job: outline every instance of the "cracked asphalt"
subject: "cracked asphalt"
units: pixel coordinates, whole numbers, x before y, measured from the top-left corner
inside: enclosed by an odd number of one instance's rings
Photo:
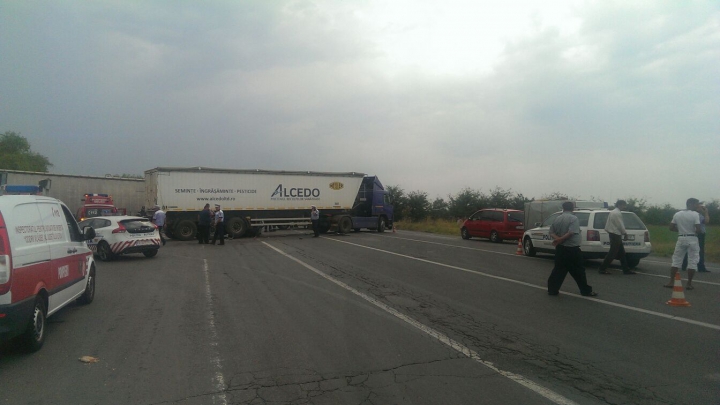
[[[559,297],[550,297],[542,290],[553,263],[548,257],[528,258],[514,255],[517,245],[404,232],[379,234],[366,232],[310,238],[305,230],[267,233],[261,237],[230,240],[222,247],[171,240],[154,259],[134,254],[98,266],[96,299],[90,306],[71,305],[49,318],[47,342],[41,351],[26,356],[11,342],[0,347],[0,404],[557,404],[720,404],[720,330],[679,321],[658,314],[681,317],[711,325],[720,325],[720,270],[698,276],[695,290],[686,292],[691,308],[667,307],[670,291],[661,287],[670,266],[660,258],[641,261],[637,276],[597,275],[598,261],[587,261],[589,283],[600,293],[598,299],[628,307],[611,306],[571,295],[578,289],[568,277]],[[508,373],[526,379],[552,393],[545,397],[507,377]],[[456,343],[454,348],[406,321],[410,319]],[[99,358],[99,363],[83,364],[77,359],[87,355]],[[402,318],[384,309],[400,312]],[[322,272],[326,279],[308,268]]]

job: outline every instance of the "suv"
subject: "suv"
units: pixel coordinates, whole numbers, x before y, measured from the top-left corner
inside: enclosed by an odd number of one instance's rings
[[[610,211],[606,209],[592,210],[579,209],[572,213],[578,218],[581,232],[581,250],[585,259],[603,259],[607,254],[610,247],[609,234],[604,230]],[[630,267],[636,267],[642,258],[647,257],[651,251],[651,245],[647,228],[640,218],[633,212],[622,212],[624,224],[628,234],[628,239],[623,242],[626,253],[627,262]],[[523,251],[526,256],[535,256],[537,252],[555,254],[555,248],[552,244],[552,239],[549,235],[549,227],[562,212],[562,210],[551,215],[538,227],[525,231],[523,235]]]
[[[523,211],[509,209],[483,209],[476,212],[469,217],[461,226],[461,238],[468,239],[475,237],[489,238],[493,242],[499,243],[506,239],[519,240],[523,233],[524,227],[523,225],[524,215]]]

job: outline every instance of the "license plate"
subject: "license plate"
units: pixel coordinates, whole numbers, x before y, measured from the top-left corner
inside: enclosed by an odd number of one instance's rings
[[[137,241],[135,245],[138,246],[152,245],[154,243],[150,240],[139,240],[141,241]]]

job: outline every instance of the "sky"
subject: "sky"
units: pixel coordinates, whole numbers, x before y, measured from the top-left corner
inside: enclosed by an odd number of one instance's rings
[[[155,167],[205,166],[218,168],[360,172],[378,176],[385,185],[399,186],[407,192],[424,190],[432,201],[469,188],[487,193],[498,186],[536,199],[557,192],[584,199],[637,198],[681,208],[688,197],[720,200],[720,3],[716,1],[617,1],[351,0],[143,1],[121,0],[79,1],[0,1],[0,133],[14,130],[29,140],[32,150],[50,158],[53,173],[87,175],[138,174]]]

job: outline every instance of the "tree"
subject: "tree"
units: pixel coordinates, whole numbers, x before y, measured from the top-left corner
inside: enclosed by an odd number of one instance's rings
[[[448,207],[448,213],[451,218],[466,218],[481,207],[482,203],[482,194],[478,191],[469,188],[465,188],[453,196],[453,195],[448,196],[449,200]]]
[[[434,219],[444,219],[448,218],[448,204],[445,200],[438,196],[431,204],[431,217]]]
[[[387,190],[391,195],[394,212],[394,221],[400,221],[404,218],[404,214],[406,210],[407,204],[407,198],[404,191],[401,187],[397,186],[388,186]]]
[[[428,214],[429,214],[431,205],[428,199],[426,192],[422,191],[414,191],[409,193],[407,200],[407,215],[411,221],[419,221],[427,218]]]
[[[0,136],[0,169],[29,171],[40,172],[48,172],[48,168],[52,166],[47,157],[31,151],[30,145],[26,138],[17,133],[8,131]]]

